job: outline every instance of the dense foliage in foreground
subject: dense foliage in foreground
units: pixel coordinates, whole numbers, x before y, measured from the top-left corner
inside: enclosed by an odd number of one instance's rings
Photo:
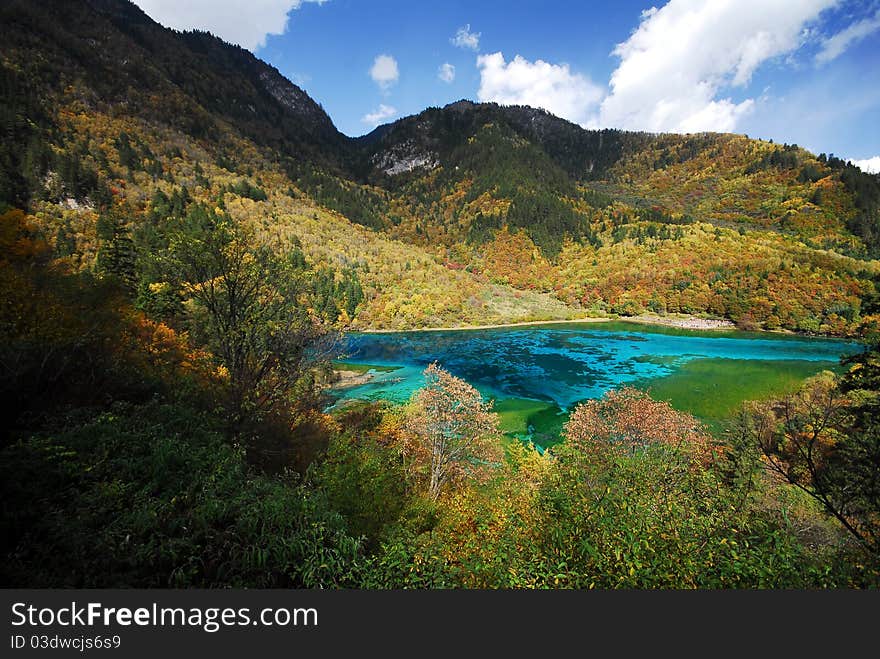
[[[473,389],[436,366],[428,371],[428,388],[406,407],[352,406],[332,418],[292,403],[317,380],[302,373],[287,381],[280,370],[273,381],[282,389],[266,409],[229,404],[235,389],[225,358],[188,343],[194,339],[147,318],[114,293],[119,282],[83,278],[46,259],[47,249],[20,212],[2,216],[3,394],[26,391],[17,414],[8,416],[0,459],[4,501],[2,581],[6,586],[405,587],[640,587],[791,587],[870,586],[878,583],[876,491],[864,476],[877,458],[876,353],[866,355],[839,391],[850,398],[834,421],[833,436],[820,428],[826,476],[817,480],[798,466],[783,440],[753,442],[746,431],[767,417],[757,410],[726,443],[712,439],[694,418],[626,389],[576,409],[565,431],[567,440],[544,455],[518,443],[502,444],[491,409],[473,399]],[[863,494],[858,506],[837,507],[833,486],[845,478]],[[768,474],[766,457],[792,465],[791,481],[808,493]],[[104,331],[95,337],[84,333],[81,309],[86,300]],[[782,439],[809,420],[795,408],[777,428]],[[198,329],[216,322],[202,313],[186,316],[190,337],[209,336]],[[860,540],[829,516],[838,513],[861,533]],[[828,498],[830,508],[813,505],[814,494]]]

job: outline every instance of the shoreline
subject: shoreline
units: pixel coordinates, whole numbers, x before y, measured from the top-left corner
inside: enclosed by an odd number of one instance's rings
[[[356,387],[368,383],[375,377],[375,373],[367,372],[360,372],[353,370],[340,369],[334,368],[333,371],[338,377],[336,381],[330,383],[328,388],[333,389],[344,389]]]
[[[706,319],[693,316],[673,317],[667,317],[648,315],[638,316],[606,317],[592,317],[569,319],[527,321],[508,323],[469,325],[400,329],[377,329],[373,328],[352,330],[364,334],[383,334],[421,332],[444,332],[481,330],[536,326],[560,324],[585,324],[615,322],[626,322],[636,324],[656,325],[701,331],[725,331],[736,330],[736,326],[732,321],[725,319]]]
[[[792,337],[800,337],[861,342],[860,338],[829,334],[813,333],[805,333],[783,328],[771,329],[739,330],[734,322],[728,319],[712,318],[704,318],[684,314],[679,316],[659,316],[643,314],[638,316],[590,317],[570,319],[527,321],[507,323],[400,329],[380,329],[372,328],[347,330],[348,332],[364,334],[393,334],[423,332],[445,332],[468,331],[565,324],[597,324],[613,322],[627,323],[635,325],[650,325],[694,331],[721,332],[743,332],[758,334]]]
[[[552,320],[526,321],[510,323],[466,325],[447,327],[435,327],[400,329],[373,329],[375,328],[352,330],[364,334],[383,334],[398,333],[464,331],[520,327],[557,324],[600,323],[611,322],[617,319],[605,317],[589,317],[587,318]]]

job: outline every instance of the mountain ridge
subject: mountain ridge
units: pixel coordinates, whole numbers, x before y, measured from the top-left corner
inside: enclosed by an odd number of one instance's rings
[[[695,313],[733,318],[743,326],[853,334],[863,323],[861,301],[874,294],[880,238],[880,177],[868,175],[834,157],[733,134],[657,134],[609,129],[590,131],[540,109],[461,100],[406,117],[354,139],[341,134],[325,111],[300,88],[248,52],[203,32],[177,32],[160,26],[127,0],[30,3],[14,0],[0,8],[0,21],[13,28],[2,61],[2,84],[11,102],[3,117],[10,138],[2,153],[2,198],[33,213],[54,242],[70,242],[80,268],[93,268],[100,243],[94,224],[109,212],[122,213],[135,234],[155,211],[155,196],[177,194],[235,210],[241,220],[262,225],[268,234],[286,233],[295,226],[312,237],[305,248],[328,264],[356,269],[367,284],[367,299],[351,322],[356,326],[400,327],[582,316],[586,314]],[[311,216],[340,229],[334,250],[320,244]],[[366,227],[356,246],[343,237],[345,222]],[[638,270],[660,253],[667,255],[655,273]],[[426,294],[400,279],[416,271]],[[819,278],[808,286],[794,266]]]

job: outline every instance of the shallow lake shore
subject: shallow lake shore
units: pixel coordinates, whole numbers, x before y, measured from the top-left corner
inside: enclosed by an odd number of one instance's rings
[[[333,369],[338,379],[331,384],[329,388],[336,389],[341,389],[359,386],[368,382],[375,377],[375,373],[371,372],[366,372],[351,370],[347,370],[343,367],[338,367]]]

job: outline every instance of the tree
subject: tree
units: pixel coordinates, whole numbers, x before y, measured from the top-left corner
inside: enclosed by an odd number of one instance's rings
[[[652,400],[647,394],[631,387],[624,387],[604,393],[601,399],[588,401],[575,407],[565,428],[565,437],[571,443],[593,454],[597,459],[602,460],[613,455],[631,453],[652,445],[664,445],[680,450],[701,461],[708,461],[713,453],[710,437],[692,415],[674,410],[667,402]]]
[[[778,401],[751,405],[737,424],[738,439],[746,446],[757,446],[763,457],[765,467],[772,473],[805,492],[819,503],[827,514],[835,518],[868,551],[880,554],[880,429],[877,422],[877,392],[866,389],[872,379],[869,352],[861,368],[847,377],[843,391],[833,374],[827,373],[817,377],[794,394]],[[863,368],[865,376],[856,373]]]
[[[129,229],[116,209],[100,216],[97,223],[97,232],[101,242],[97,257],[97,269],[103,275],[115,279],[122,288],[130,293],[134,292],[136,285],[136,263],[137,259],[135,247]]]
[[[847,438],[839,446],[833,457],[834,490],[849,494],[846,501],[849,512],[858,522],[860,531],[875,553],[880,554],[880,345],[874,345],[871,349],[853,358],[849,372],[843,378],[840,385],[842,391],[851,401],[847,418]]]
[[[304,298],[307,287],[303,269],[259,242],[252,231],[236,224],[225,214],[193,205],[181,230],[171,236],[164,263],[168,278],[180,287],[186,302],[186,319],[192,335],[211,351],[227,375],[228,387],[226,403],[230,430],[236,433],[247,420],[254,420],[280,403],[301,409],[311,407],[314,403],[316,367],[327,359],[332,338],[322,323],[308,313]]]
[[[434,362],[424,370],[427,385],[414,394],[406,425],[413,439],[409,449],[416,462],[429,465],[429,479],[428,492],[431,499],[437,500],[445,486],[451,482],[484,474],[486,468],[500,459],[500,445],[497,440],[498,430],[498,416],[491,410],[492,404],[484,402],[479,391],[463,380],[453,376]]]

